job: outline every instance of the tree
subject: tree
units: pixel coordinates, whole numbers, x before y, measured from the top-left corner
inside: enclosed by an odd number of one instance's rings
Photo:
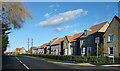
[[[103,55],[104,53],[104,47],[102,43],[98,45],[98,55]],[[97,56],[97,47],[95,47],[95,52]]]
[[[10,31],[12,29],[18,29],[22,27],[23,26],[22,22],[23,24],[26,20],[26,18],[32,18],[29,12],[31,11],[27,9],[29,8],[25,7],[25,5],[23,3],[19,2],[2,2],[2,17],[1,15],[2,19],[2,27],[0,26],[2,29],[2,45],[3,53],[5,51],[8,43],[8,35],[7,34],[11,33],[7,31]]]
[[[26,8],[28,7],[25,7],[23,3],[19,2],[3,2],[2,5],[2,23],[3,27],[1,28],[7,29],[8,27],[11,28],[21,28],[22,27],[22,23],[24,23],[25,22],[27,17],[32,18],[29,12],[31,12]]]
[[[2,32],[2,54],[5,50],[6,52],[6,48],[9,42],[8,39],[8,35],[4,32]]]

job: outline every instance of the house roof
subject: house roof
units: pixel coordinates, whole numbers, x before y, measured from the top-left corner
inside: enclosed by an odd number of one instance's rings
[[[120,18],[120,16],[116,15],[115,15],[119,20]]]
[[[50,45],[50,44],[49,42],[46,46]]]
[[[73,42],[76,41],[77,38],[81,37],[84,33],[84,32],[76,34],[75,34],[72,36],[66,36],[69,42]]]
[[[21,48],[16,48],[16,51],[23,49]]]
[[[58,37],[56,38],[55,38],[48,44],[51,45],[59,39]]]
[[[86,36],[84,34],[81,38],[85,37],[89,37],[88,36],[93,34],[99,31],[108,21],[104,22],[100,24],[95,25],[88,29],[91,30]]]
[[[57,37],[51,40],[54,41],[59,38]]]
[[[37,48],[38,47],[31,47],[29,50],[31,53],[32,49],[33,49],[33,50]]]
[[[37,48],[44,48],[50,43],[46,43],[44,44]]]
[[[55,41],[52,45],[56,45],[63,41],[65,39],[63,38],[59,38],[59,39]]]

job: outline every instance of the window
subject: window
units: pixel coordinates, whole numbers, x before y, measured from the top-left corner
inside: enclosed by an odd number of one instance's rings
[[[112,42],[113,40],[113,35],[109,35],[108,40],[108,41]]]
[[[84,31],[85,35],[84,33],[85,37],[91,30],[87,29],[88,30],[84,30]]]
[[[76,43],[77,42],[73,42],[74,46]]]
[[[113,47],[110,47],[110,54],[113,54]]]
[[[85,30],[85,35],[86,37],[87,33]]]
[[[59,45],[56,45],[56,47],[59,47]]]
[[[85,45],[85,40],[83,40],[83,45]]]
[[[67,43],[65,43],[65,46],[67,46]]]

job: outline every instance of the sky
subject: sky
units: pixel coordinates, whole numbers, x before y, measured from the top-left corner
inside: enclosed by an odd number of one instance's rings
[[[10,34],[9,35],[9,45],[7,51],[15,51],[16,47],[17,48],[25,47],[26,50],[28,50],[27,41],[28,43],[28,37],[30,40],[30,47],[31,45],[31,40],[33,37],[33,46],[40,46],[45,43],[47,43],[51,40],[57,37],[61,38],[66,36],[67,35],[71,36],[78,33],[84,32],[85,29],[89,29],[90,27],[101,23],[106,21],[111,22],[114,16],[118,14],[118,3],[116,2],[25,2],[24,4],[33,12],[30,12],[33,17],[33,19],[27,19],[25,23],[23,23],[23,27],[20,29],[12,29]]]

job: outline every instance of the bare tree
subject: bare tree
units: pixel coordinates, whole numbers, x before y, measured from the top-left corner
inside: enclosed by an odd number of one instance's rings
[[[24,22],[26,21],[26,18],[32,18],[30,14],[32,14],[29,12],[31,12],[23,3],[19,2],[2,2],[2,17],[1,15],[2,21],[2,27],[1,26],[1,24],[0,23],[0,27],[1,27],[0,29],[1,30],[0,32],[0,37],[1,35],[2,34],[2,42],[3,40],[2,47],[3,51],[2,51],[3,53],[6,49],[8,43],[9,43],[8,39],[8,35],[6,35],[10,33],[11,32],[7,32],[7,33],[5,32],[11,29],[16,29],[14,28],[18,29],[22,27]],[[1,28],[3,28],[2,29],[2,30],[1,29]],[[2,33],[1,32],[2,31]]]
[[[4,29],[8,29],[8,30],[12,28],[21,28],[22,27],[22,23],[24,23],[25,22],[27,17],[30,18],[32,18],[30,14],[30,11],[23,3],[19,2],[3,2],[2,5],[2,31]]]

